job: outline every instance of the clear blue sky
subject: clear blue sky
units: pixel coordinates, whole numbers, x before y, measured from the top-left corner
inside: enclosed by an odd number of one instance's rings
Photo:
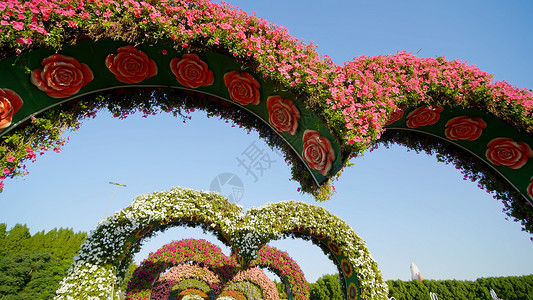
[[[77,231],[91,231],[103,217],[115,189],[109,181],[127,184],[126,188],[118,187],[108,215],[128,205],[136,195],[179,186],[208,191],[212,179],[222,172],[234,173],[243,180],[245,192],[240,203],[244,208],[290,199],[315,203],[310,196],[298,194],[296,182],[290,182],[290,168],[254,133],[248,134],[219,120],[206,118],[204,113],[198,111],[186,125],[166,114],[144,119],[136,115],[125,120],[112,119],[105,111],[95,119],[86,121],[80,130],[70,135],[70,140],[61,154],[47,153],[28,166],[30,174],[24,179],[5,180],[6,188],[0,196],[0,221],[11,227],[17,223],[27,224],[33,232],[60,227],[70,227]],[[463,181],[460,172],[453,167],[438,163],[434,157],[410,152],[400,146],[389,149],[381,148],[354,161],[355,166],[347,169],[336,186],[338,192],[331,201],[320,204],[347,222],[367,243],[385,278],[408,280],[410,262],[417,264],[424,278],[471,280],[481,277],[531,274],[533,267],[533,244],[517,223],[506,221],[500,203],[468,181]],[[445,56],[450,59],[464,60],[518,87],[533,88],[533,38],[531,34],[533,3],[528,1],[349,1],[254,0],[228,2],[288,29],[295,37],[319,44],[319,53],[329,55],[338,64],[364,54],[368,56],[393,53],[404,50],[426,57]],[[332,273],[336,270],[319,249],[306,242],[289,240],[272,243],[296,258],[311,283],[324,273]],[[235,159],[252,143],[266,151],[275,162],[256,183]],[[170,240],[192,237],[209,239],[197,230],[177,228],[148,241],[137,259],[138,262]]]

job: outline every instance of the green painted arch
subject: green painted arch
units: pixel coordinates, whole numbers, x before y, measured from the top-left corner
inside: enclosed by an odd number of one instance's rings
[[[359,238],[347,224],[321,207],[293,201],[286,201],[250,210],[245,213],[237,206],[218,194],[177,188],[168,191],[142,195],[134,199],[132,204],[102,221],[86,240],[68,273],[56,291],[57,299],[67,299],[68,297],[94,299],[106,297],[113,292],[113,286],[122,281],[134,254],[139,251],[143,240],[170,227],[179,226],[199,226],[213,233],[237,255],[237,262],[242,266],[264,266],[281,272],[280,277],[288,277],[281,268],[268,261],[273,255],[270,247],[262,247],[270,241],[287,235],[314,240],[332,260],[339,270],[339,274],[345,284],[345,293],[349,299],[386,299],[388,289],[375,262],[368,251],[363,240]],[[158,265],[161,270],[166,267]]]
[[[435,105],[431,109],[424,106],[401,109],[392,114],[391,118],[385,127],[386,131],[378,143],[398,143],[417,150],[437,155],[438,159],[446,163],[452,163],[463,170],[464,178],[476,181],[480,187],[495,193],[497,198],[503,200],[506,212],[521,220],[524,228],[531,229],[531,209],[533,205],[532,175],[533,171],[533,153],[532,149],[533,139],[531,135],[518,131],[508,123],[477,109]]]
[[[134,47],[127,43],[110,40],[83,40],[74,45],[66,46],[59,52],[48,49],[39,49],[0,61],[0,80],[5,90],[9,90],[17,94],[22,100],[23,104],[12,117],[11,124],[0,132],[0,136],[8,134],[12,130],[28,122],[37,115],[62,104],[77,101],[81,98],[93,98],[97,95],[112,93],[125,93],[124,89],[164,90],[169,91],[176,89],[191,93],[197,97],[207,97],[215,104],[220,101],[230,109],[237,110],[263,123],[262,127],[269,128],[272,133],[277,135],[276,139],[285,145],[306,167],[316,185],[337,173],[342,168],[346,155],[341,152],[341,147],[337,139],[330,133],[325,124],[313,111],[308,108],[302,99],[276,85],[272,81],[246,70],[231,57],[213,52],[205,52],[189,53],[184,50],[177,50],[168,45],[152,45],[142,44]],[[319,137],[327,140],[333,159],[326,169],[318,169],[304,159],[304,134],[309,131],[316,132]],[[54,77],[54,76],[73,76],[82,81],[75,88],[69,87],[65,88],[58,83],[50,87],[46,84]],[[276,120],[276,114],[289,113],[282,116],[292,118],[290,124],[280,123],[286,120]],[[167,103],[158,103],[161,110],[172,111],[178,107],[172,107]],[[127,67],[140,69],[129,77],[120,75],[128,72]],[[139,103],[139,108],[146,108],[144,103]],[[147,103],[151,99],[142,99]]]
[[[163,99],[173,98],[171,102],[187,109],[196,106],[175,100],[185,98],[198,102],[200,107],[250,128],[257,128],[270,144],[283,148],[293,166],[293,179],[298,180],[304,191],[312,193],[319,199],[329,198],[329,180],[345,163],[348,156],[355,156],[379,141],[386,143],[392,140],[404,144],[432,144],[428,148],[445,156],[469,173],[482,174],[481,185],[492,191],[509,206],[508,213],[522,222],[526,231],[533,232],[533,191],[532,174],[516,176],[506,174],[503,167],[483,163],[472,165],[473,150],[461,142],[439,145],[433,135],[407,136],[403,134],[381,136],[389,115],[398,107],[414,108],[423,105],[437,105],[471,109],[503,121],[513,133],[527,138],[506,142],[515,145],[529,159],[530,138],[533,131],[533,95],[530,90],[516,88],[504,82],[495,81],[491,75],[465,63],[438,58],[420,58],[408,53],[356,58],[340,67],[315,51],[315,46],[305,44],[290,35],[282,28],[237,9],[203,0],[184,1],[120,2],[111,1],[83,3],[53,0],[46,3],[29,3],[25,6],[7,5],[4,11],[9,13],[8,25],[1,24],[0,59],[4,65],[0,70],[2,81],[0,96],[3,102],[2,118],[0,122],[4,136],[1,147],[3,178],[24,173],[24,161],[35,159],[35,152],[41,149],[58,149],[63,143],[60,134],[64,128],[75,128],[81,119],[105,107],[120,115],[138,109],[151,113],[158,106],[173,111]],[[160,90],[177,84],[161,84],[152,66],[146,70],[147,77],[137,87],[158,87],[150,91],[137,90],[127,95],[137,99],[130,102],[116,88],[133,85],[129,83],[118,86],[110,71],[99,72],[94,78],[105,76],[114,87],[90,89],[97,79],[78,82],[65,90],[76,93],[62,100],[81,97],[83,101],[75,103],[69,101],[32,117],[25,106],[51,88],[43,86],[44,77],[34,76],[34,87],[16,88],[10,84],[27,83],[32,74],[51,53],[76,54],[69,49],[107,44],[137,46],[145,52],[159,49],[158,57],[180,53],[210,53],[232,59],[240,73],[247,72],[262,83],[272,82],[273,95],[287,96],[304,114],[318,116],[319,133],[299,131],[299,143],[292,143],[287,133],[277,134],[259,113],[253,110],[255,104],[248,105],[245,110],[234,103],[229,109],[200,103],[199,98]],[[204,86],[186,90],[219,97],[228,101],[227,95],[220,96]],[[313,162],[309,164],[301,147],[311,149],[307,155]],[[22,20],[14,19],[18,13],[33,17]],[[110,49],[95,49],[116,54],[117,46]],[[91,77],[83,66],[79,64],[81,73]],[[53,106],[55,102],[49,98],[45,107]],[[156,70],[168,72],[168,68],[158,66]],[[17,93],[30,93],[21,98]],[[88,51],[84,55],[92,57],[92,52]],[[158,101],[146,101],[155,96]],[[99,93],[84,95],[90,91]],[[35,83],[42,88],[36,90]]]

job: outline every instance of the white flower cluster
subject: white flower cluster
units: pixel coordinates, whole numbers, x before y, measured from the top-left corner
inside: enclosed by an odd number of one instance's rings
[[[221,232],[235,230],[234,220],[240,220],[242,213],[242,209],[232,204],[225,198],[217,194],[177,188],[173,188],[169,191],[146,194],[136,197],[131,205],[117,212],[105,220],[100,222],[97,228],[91,232],[82,246],[79,254],[74,258],[74,262],[57,290],[55,299],[92,299],[98,299],[105,298],[112,290],[113,284],[117,285],[126,271],[133,256],[140,248],[141,240],[150,235],[134,236],[149,226],[153,226],[152,233],[162,230],[159,226],[186,219],[198,219],[198,221],[216,227],[220,227]],[[137,242],[128,249],[126,243],[133,240]]]
[[[217,300],[235,300],[237,299],[231,296],[221,296],[223,297],[218,297]]]
[[[322,236],[327,240],[335,242],[342,254],[347,257],[359,282],[360,290],[362,299],[387,299],[388,287],[384,281],[375,261],[371,256],[364,241],[356,235],[353,229],[341,219],[332,214],[322,207],[294,201],[284,201],[276,203],[263,205],[264,206],[248,209],[245,220],[246,224],[252,224],[262,232],[271,234],[277,238],[295,232],[305,231],[315,236]],[[340,261],[334,261],[335,265],[340,266]]]
[[[241,257],[247,260],[255,259],[259,248],[270,240],[280,238],[293,232],[302,232],[334,242],[342,253],[348,260],[359,283],[361,299],[387,299],[388,289],[376,264],[369,253],[363,240],[357,236],[349,225],[320,206],[292,201],[284,201],[249,209],[244,215],[241,208],[231,203],[225,198],[217,194],[178,188],[174,188],[169,191],[142,195],[136,198],[131,205],[102,221],[86,240],[68,273],[61,283],[55,299],[81,299],[102,298],[110,293],[114,284],[121,279],[135,252],[139,250],[142,239],[171,225],[175,222],[192,221],[204,226],[209,226],[228,238]],[[127,243],[132,243],[129,248],[125,247]],[[334,261],[335,265],[340,266],[340,262]]]
[[[190,295],[186,295],[181,299],[184,300],[204,300],[203,297],[199,296],[200,295],[191,294]]]

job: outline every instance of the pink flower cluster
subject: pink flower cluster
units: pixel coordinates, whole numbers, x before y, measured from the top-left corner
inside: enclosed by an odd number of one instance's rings
[[[532,115],[533,94],[525,89],[518,89],[505,82],[495,82],[491,75],[461,61],[449,61],[444,58],[419,58],[409,53],[401,52],[396,54],[371,57],[362,56],[340,66],[333,64],[329,57],[318,55],[314,45],[304,43],[291,36],[286,29],[254,16],[250,16],[241,10],[225,4],[221,5],[205,0],[181,1],[160,1],[149,3],[135,0],[119,1],[110,0],[89,2],[77,0],[46,0],[22,2],[11,0],[0,2],[3,18],[0,29],[7,40],[14,38],[22,44],[32,42],[33,32],[47,34],[42,22],[57,18],[58,26],[64,23],[72,27],[87,23],[106,23],[126,16],[140,20],[141,24],[151,24],[149,29],[160,38],[170,39],[184,47],[201,40],[206,46],[221,45],[236,56],[251,57],[257,61],[261,73],[293,88],[315,92],[319,89],[323,108],[328,109],[330,115],[345,121],[345,129],[339,129],[346,144],[367,143],[379,137],[388,114],[400,103],[432,102],[435,95],[448,97],[461,104],[483,95],[489,95],[494,102],[503,102],[511,106],[522,106],[525,113]],[[20,32],[26,25],[28,32]]]
[[[345,137],[348,144],[356,142],[370,142],[374,136],[379,137],[382,127],[386,122],[388,113],[401,104],[406,103],[432,102],[438,100],[434,96],[451,98],[457,104],[467,104],[481,93],[488,95],[493,102],[504,102],[510,106],[522,106],[524,115],[531,116],[533,112],[533,94],[526,89],[518,89],[504,82],[494,82],[492,75],[458,60],[450,61],[443,58],[419,58],[409,53],[401,52],[393,55],[384,55],[373,57],[359,57],[341,67],[336,68],[330,89],[332,99],[326,100],[332,109],[342,114],[348,132]]]
[[[303,272],[298,265],[287,253],[267,245],[259,250],[258,258],[254,261],[257,266],[265,267],[271,270],[283,279],[284,277],[290,284],[292,293],[295,298],[299,300],[309,299],[310,296],[308,283]]]
[[[151,253],[147,259],[143,261],[133,274],[134,280],[130,281],[128,288],[130,291],[149,287],[145,284],[151,284],[167,267],[191,261],[196,261],[217,269],[217,272],[222,279],[235,276],[233,267],[236,263],[234,257],[228,257],[223,253],[219,247],[204,240],[187,239],[167,244],[154,253]]]
[[[279,300],[279,295],[275,283],[271,280],[268,277],[261,269],[257,268],[251,268],[246,270],[241,271],[234,277],[232,281],[235,282],[245,281],[249,281],[256,284],[260,287],[263,294],[263,298],[266,300]]]
[[[219,247],[207,241],[200,239],[185,239],[179,241],[175,241],[165,245],[155,252],[149,255],[134,272],[128,286],[127,299],[147,299],[152,288],[151,284],[168,268],[174,266],[155,283],[152,292],[152,297],[168,296],[169,292],[176,283],[187,278],[196,277],[208,283],[213,292],[218,293],[229,284],[242,281],[248,281],[260,287],[265,299],[275,300],[279,298],[275,284],[257,267],[239,271],[239,267],[236,257],[224,255]],[[256,266],[265,267],[274,272],[284,280],[290,283],[292,292],[296,299],[309,299],[309,287],[302,271],[298,265],[288,254],[273,247],[266,245],[259,252],[258,258],[254,262]],[[201,264],[205,267],[200,267],[195,264]]]
[[[202,267],[196,264],[186,263],[173,267],[162,276],[154,283],[151,294],[151,299],[167,299],[174,286],[181,281],[188,278],[196,278],[201,280],[208,284],[212,290],[216,293],[222,288],[221,282],[217,275],[207,267]]]

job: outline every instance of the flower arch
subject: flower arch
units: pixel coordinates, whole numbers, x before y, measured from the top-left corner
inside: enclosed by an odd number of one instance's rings
[[[249,210],[246,214],[237,206],[218,194],[177,188],[168,191],[142,195],[134,199],[132,204],[102,221],[86,240],[67,275],[62,281],[56,299],[78,298],[97,299],[105,297],[113,292],[113,286],[122,280],[134,254],[139,251],[143,240],[154,234],[175,226],[198,226],[215,234],[220,241],[232,248],[235,256],[226,257],[215,245],[201,245],[205,251],[195,251],[199,248],[183,241],[178,252],[174,243],[151,256],[153,263],[147,263],[145,268],[138,270],[139,277],[146,278],[150,286],[156,276],[172,264],[198,260],[219,270],[235,262],[242,267],[259,266],[271,269],[292,286],[294,295],[304,295],[309,291],[302,287],[306,282],[303,274],[293,271],[299,269],[294,261],[277,249],[265,246],[269,241],[287,236],[310,240],[321,248],[337,267],[341,277],[347,299],[386,299],[388,289],[375,262],[368,251],[365,244],[346,223],[321,207],[293,201],[286,201]],[[146,286],[130,286],[130,290],[146,290]],[[194,245],[203,243],[196,241]]]
[[[465,63],[441,58],[419,58],[409,53],[357,58],[338,67],[328,57],[317,55],[315,48],[290,36],[286,30],[228,5],[218,5],[207,0],[129,1],[64,1],[48,0],[39,2],[7,1],[0,4],[6,18],[0,25],[0,69],[2,110],[0,114],[1,156],[2,179],[24,173],[24,160],[35,160],[36,153],[49,149],[59,151],[65,141],[60,136],[64,130],[77,128],[82,118],[93,116],[101,109],[109,109],[120,118],[138,109],[148,114],[164,111],[180,114],[196,107],[248,127],[257,129],[269,144],[282,148],[292,163],[293,179],[300,181],[303,191],[312,193],[319,199],[327,199],[330,193],[329,181],[346,163],[348,159],[377,144],[399,143],[416,149],[437,153],[439,159],[457,164],[472,179],[504,201],[508,214],[521,221],[526,231],[533,231],[532,136],[532,92],[493,80],[491,75]],[[430,114],[443,115],[430,125]],[[397,116],[403,119],[392,121]]]
[[[201,291],[211,294],[219,294],[224,291],[234,290],[246,292],[248,290],[257,296],[247,296],[247,299],[260,299],[275,300],[280,299],[275,285],[260,268],[254,267],[245,270],[241,270],[234,255],[228,257],[222,253],[217,246],[203,240],[188,239],[172,242],[165,245],[145,259],[135,271],[130,281],[127,295],[127,299],[143,299],[149,297],[159,299],[166,299],[170,293],[171,289],[182,280],[189,278],[196,278],[206,282],[209,286]],[[296,263],[286,253],[269,246],[263,246],[268,249],[260,255],[267,264],[265,265],[281,275],[282,280],[291,286],[293,293],[289,293],[291,299],[309,299],[309,288],[302,271]],[[168,269],[169,266],[174,266],[162,276],[158,278],[162,270]],[[263,256],[272,252],[273,256]],[[185,284],[182,288],[188,287]],[[191,266],[190,262],[195,262]]]

